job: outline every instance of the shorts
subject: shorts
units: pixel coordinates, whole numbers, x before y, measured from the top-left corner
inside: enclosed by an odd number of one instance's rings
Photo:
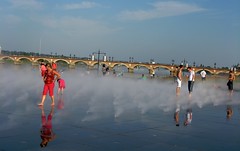
[[[231,81],[229,80],[227,84],[228,88],[228,90],[233,90],[233,81]]]
[[[54,92],[54,83],[50,83],[52,84],[44,84],[43,93],[41,94],[46,95],[47,95],[48,90],[49,92],[49,96],[53,96]]]
[[[177,87],[181,88],[181,83],[182,85],[181,81],[182,82],[178,77],[176,81],[177,81]]]

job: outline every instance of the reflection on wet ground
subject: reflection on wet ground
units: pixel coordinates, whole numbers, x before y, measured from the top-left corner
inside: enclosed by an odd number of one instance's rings
[[[48,150],[70,150],[99,151],[117,150],[121,151],[126,150],[130,151],[153,150],[187,150],[191,151],[204,150],[239,150],[240,144],[240,107],[239,92],[235,93],[230,99],[221,88],[216,91],[209,89],[203,91],[200,83],[196,85],[191,100],[184,96],[187,92],[187,87],[181,91],[182,96],[176,101],[174,93],[175,85],[168,83],[164,84],[160,82],[156,84],[145,81],[129,81],[125,83],[116,79],[97,78],[96,80],[86,78],[79,75],[77,78],[71,74],[66,73],[62,74],[66,81],[67,88],[63,95],[55,95],[56,99],[55,107],[51,109],[50,102],[50,98],[48,97],[43,108],[39,108],[36,104],[40,101],[42,88],[43,86],[38,77],[39,72],[33,71],[19,71],[14,74],[9,74],[13,71],[0,72],[1,77],[0,84],[2,88],[0,91],[0,151],[23,150],[42,150],[41,146]],[[176,123],[176,110],[178,119]],[[135,85],[131,86],[133,82]],[[173,93],[167,94],[172,91]]]

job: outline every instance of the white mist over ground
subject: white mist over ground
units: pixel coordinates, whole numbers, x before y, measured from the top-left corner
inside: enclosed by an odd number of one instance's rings
[[[60,74],[62,74],[62,78],[66,80],[66,88],[63,96],[64,100],[64,110],[68,111],[68,113],[58,113],[61,114],[65,114],[66,118],[69,114],[81,113],[75,121],[77,122],[88,121],[104,118],[105,116],[120,117],[129,112],[137,112],[140,114],[146,114],[152,110],[160,110],[166,112],[171,112],[175,110],[176,105],[180,105],[182,109],[189,107],[189,105],[201,108],[207,105],[239,104],[239,92],[234,93],[231,99],[228,95],[227,84],[227,79],[217,80],[196,81],[193,90],[192,97],[189,99],[187,88],[187,82],[184,82],[181,89],[181,95],[177,98],[175,93],[176,89],[176,84],[171,80],[156,79],[143,80],[120,77],[106,76],[105,77],[93,75],[87,75],[85,72],[77,70],[66,70]],[[37,68],[27,67],[24,68],[19,66],[20,67],[0,68],[0,83],[1,87],[0,94],[0,108],[14,107],[16,113],[20,110],[25,110],[26,114],[30,113],[33,107],[37,107],[37,104],[40,102],[43,85],[39,71]],[[49,106],[51,101],[48,95],[44,106]],[[56,105],[58,100],[57,91],[58,86],[56,83],[55,88]],[[237,83],[233,86],[239,91],[239,83]]]

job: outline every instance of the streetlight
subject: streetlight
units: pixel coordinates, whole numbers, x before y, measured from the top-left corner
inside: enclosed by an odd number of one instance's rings
[[[104,61],[106,58],[106,53],[102,52],[101,53],[99,49],[98,52],[93,52],[92,55],[97,54],[98,56],[98,60],[97,58],[98,63],[98,67],[97,74],[99,73],[99,69],[100,65],[99,67],[100,59],[100,55],[103,54],[104,56]]]

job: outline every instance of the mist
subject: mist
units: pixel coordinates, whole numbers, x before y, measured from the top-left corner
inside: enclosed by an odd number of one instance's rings
[[[55,103],[56,105],[61,98],[64,103],[63,112],[57,112],[55,116],[59,116],[73,122],[84,122],[102,119],[108,117],[119,118],[133,114],[137,114],[142,115],[152,111],[174,112],[176,106],[180,106],[181,110],[190,106],[193,107],[203,108],[204,106],[211,105],[239,104],[239,93],[234,93],[232,97],[228,97],[228,92],[225,80],[216,80],[196,81],[193,90],[192,97],[188,97],[187,82],[183,82],[180,96],[176,98],[176,84],[171,80],[165,80],[161,79],[155,80],[143,80],[135,78],[114,77],[110,75],[105,77],[94,74],[88,74],[84,71],[80,70],[67,70],[60,73],[63,79],[65,79],[66,87],[63,96],[58,96],[57,91],[58,85],[55,83]],[[0,83],[1,87],[0,94],[0,108],[15,108],[12,114],[19,113],[20,111],[27,115],[30,114],[34,117],[39,116],[36,112],[36,115],[32,113],[41,99],[43,84],[38,68],[26,67],[10,67],[8,68],[0,68]],[[13,126],[17,123],[18,119],[11,119],[11,114],[8,115],[9,122],[5,123],[0,127]],[[47,96],[44,107],[49,107],[51,102],[49,96]]]

